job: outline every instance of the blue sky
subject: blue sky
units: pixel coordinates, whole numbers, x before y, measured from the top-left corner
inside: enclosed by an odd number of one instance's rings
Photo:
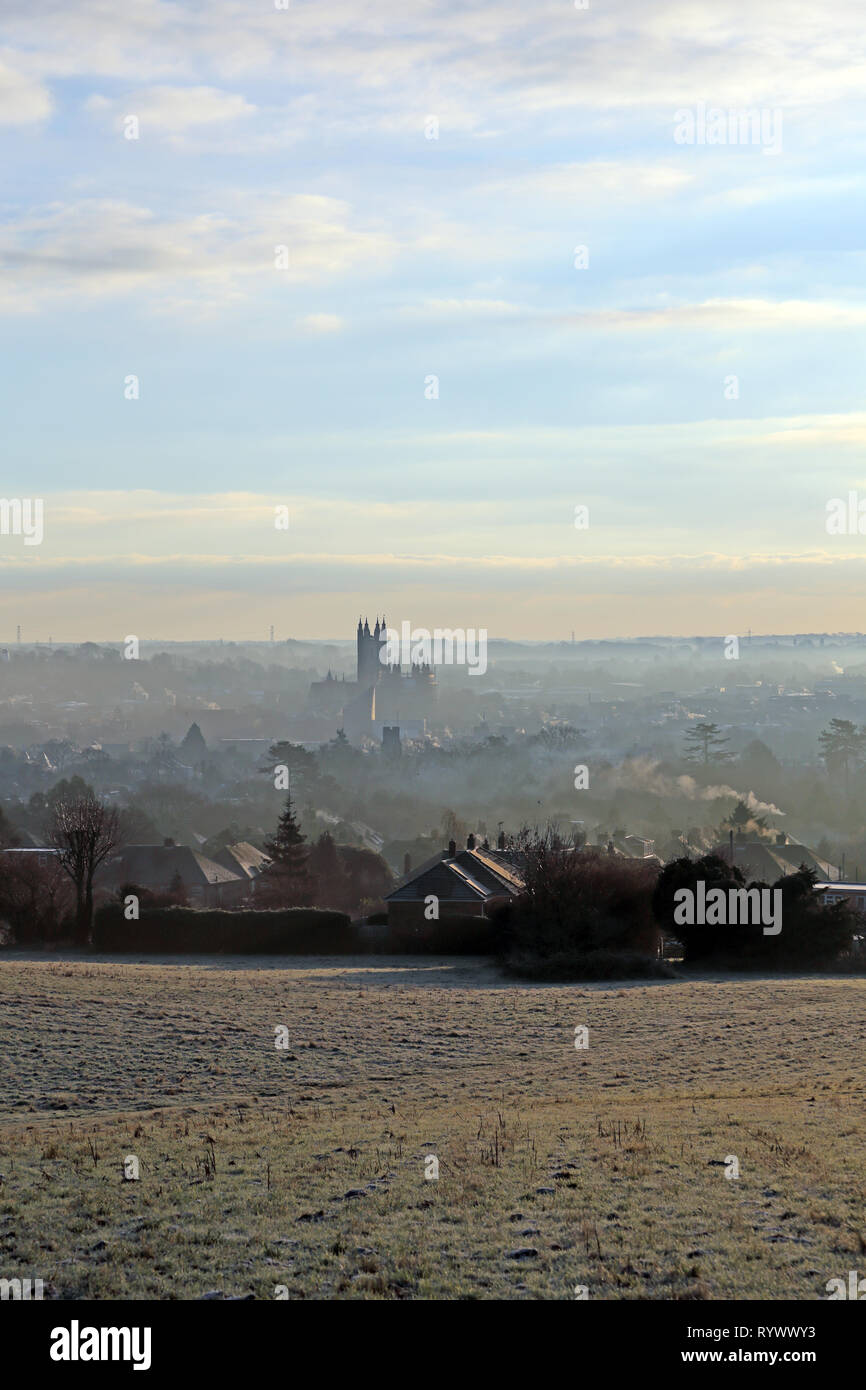
[[[486,627],[492,635],[549,637],[862,628],[863,536],[827,536],[826,502],[866,485],[864,391],[864,37],[857,3],[656,4],[362,3],[107,5],[0,7],[0,150],[4,171],[0,228],[4,496],[45,499],[45,541],[37,548],[0,534],[0,638],[22,623],[25,638],[242,637],[350,635],[358,610],[428,626]],[[781,145],[676,143],[677,112],[755,110],[781,121]],[[290,506],[289,532],[274,530],[275,506]],[[574,529],[575,505],[589,506],[589,529]],[[140,398],[124,399],[128,375],[139,377]],[[439,377],[438,400],[424,396],[428,376]],[[275,267],[275,247],[288,247],[288,269]],[[575,247],[587,247],[588,267],[575,269]]]

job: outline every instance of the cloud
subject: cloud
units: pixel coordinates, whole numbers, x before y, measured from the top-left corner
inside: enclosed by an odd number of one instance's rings
[[[804,300],[788,300],[772,301],[764,299],[712,298],[699,303],[610,309],[587,310],[576,314],[554,316],[561,322],[569,322],[582,329],[589,327],[617,330],[674,329],[724,331],[772,331],[861,328],[866,322],[866,305]]]
[[[338,315],[326,313],[315,313],[304,316],[296,321],[298,326],[304,332],[315,335],[328,335],[342,331],[345,321]]]
[[[45,120],[51,113],[53,104],[49,90],[42,81],[19,72],[4,61],[0,60],[0,124],[14,126],[31,124]]]
[[[672,110],[698,100],[735,107],[752,103],[812,106],[860,96],[865,42],[859,0],[836,0],[831,9],[766,0],[743,13],[741,0],[719,0],[711,7],[684,6],[680,0],[615,0],[580,11],[565,3],[524,4],[524,0],[459,0],[442,4],[421,0],[408,11],[402,0],[331,0],[328,5],[295,3],[285,12],[236,0],[217,0],[206,6],[139,0],[134,7],[107,6],[100,0],[45,0],[38,8],[16,7],[3,19],[7,40],[26,56],[27,70],[40,79],[89,74],[108,79],[145,82],[284,81],[287,76],[319,96],[321,122],[355,120],[357,127],[396,128],[413,115],[442,112],[444,129],[498,129],[513,115],[546,118],[578,108]]]
[[[257,109],[242,96],[208,86],[174,87],[168,86],[135,89],[124,101],[110,100],[98,94],[87,99],[85,107],[92,112],[109,115],[117,125],[129,114],[138,117],[141,138],[145,138],[151,129],[170,136],[176,136],[192,128],[233,122],[253,115]]]
[[[530,311],[519,305],[503,300],[444,298],[430,298],[417,305],[407,305],[399,310],[400,317],[423,321],[446,321],[465,317],[476,318],[499,318],[529,313]]]
[[[152,307],[184,312],[200,307],[217,309],[259,291],[274,297],[287,285],[325,282],[347,272],[388,262],[397,249],[391,239],[378,229],[362,229],[346,202],[321,196],[260,194],[223,199],[222,210],[183,217],[160,216],[143,206],[106,200],[51,205],[0,226],[0,264],[11,273],[0,296],[0,309],[17,313],[57,304],[59,297],[103,297],[146,289]],[[277,268],[277,248],[285,247],[286,268]]]
[[[550,165],[483,182],[478,191],[484,196],[507,196],[512,198],[541,197],[551,200],[603,200],[607,206],[611,200],[629,201],[663,197],[681,191],[695,180],[694,172],[679,165],[600,160],[589,162]]]

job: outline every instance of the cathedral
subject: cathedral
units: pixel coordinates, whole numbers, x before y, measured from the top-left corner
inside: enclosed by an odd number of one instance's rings
[[[386,664],[387,627],[384,616],[380,622],[377,616],[372,632],[367,618],[358,620],[356,639],[356,681],[333,677],[330,669],[325,680],[314,682],[310,689],[310,706],[318,714],[333,718],[351,741],[359,741],[367,736],[381,743],[385,727],[396,728],[409,738],[423,737],[436,698],[436,679],[433,667],[424,663],[414,664],[405,672],[399,664]]]

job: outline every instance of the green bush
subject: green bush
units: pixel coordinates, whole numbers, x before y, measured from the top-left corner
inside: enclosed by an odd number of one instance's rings
[[[350,953],[359,949],[356,933],[347,915],[338,912],[309,908],[233,911],[220,909],[198,910],[185,907],[149,908],[143,904],[138,921],[126,920],[121,904],[108,903],[98,909],[95,916],[92,941],[95,950],[115,952],[148,953],[328,954]]]

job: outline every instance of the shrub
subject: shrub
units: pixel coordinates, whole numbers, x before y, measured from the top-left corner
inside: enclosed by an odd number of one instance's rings
[[[512,955],[504,964],[505,974],[528,979],[554,981],[581,981],[656,978],[677,978],[676,971],[661,958],[634,951],[593,950],[588,952],[559,952],[546,957],[530,954]]]
[[[652,898],[652,911],[661,929],[672,934],[682,943],[685,961],[690,962],[729,953],[740,955],[749,936],[748,929],[726,926],[678,924],[675,919],[675,893],[684,888],[696,894],[698,881],[704,881],[707,892],[714,888],[728,889],[744,887],[745,881],[741,871],[718,855],[708,854],[697,860],[682,857],[668,862],[659,874]]]
[[[697,861],[678,859],[669,863],[660,874],[652,905],[661,926],[674,932],[683,945],[686,962],[709,959],[730,969],[817,968],[833,965],[853,949],[854,940],[861,926],[859,916],[844,902],[828,905],[822,903],[814,891],[816,873],[806,868],[778,879],[770,891],[781,893],[781,932],[765,936],[761,922],[730,925],[676,925],[674,917],[674,893],[683,887],[695,892],[699,881],[703,880],[708,890],[714,886],[726,890],[744,886],[744,875],[717,856],[709,855]],[[749,883],[748,889],[767,890],[764,883]]]
[[[315,954],[344,953],[359,949],[356,934],[348,917],[340,913],[308,908],[234,911],[220,909],[200,910],[177,906],[151,909],[145,904],[137,921],[127,920],[119,903],[107,903],[96,911],[92,946],[101,951],[175,953],[258,953]]]
[[[498,939],[498,930],[491,919],[471,914],[450,914],[439,919],[389,927],[386,942],[382,949],[400,954],[484,955],[494,953]]]
[[[656,956],[660,935],[650,907],[658,870],[653,862],[625,859],[586,849],[577,850],[550,834],[538,837],[527,847],[523,871],[525,891],[493,918],[499,927],[505,955],[516,959],[566,957],[584,958],[592,952],[631,951]]]
[[[18,946],[57,941],[67,931],[71,932],[71,915],[74,899],[71,882],[53,855],[40,856],[36,853],[4,856],[0,865],[0,919],[6,926],[11,937]],[[44,857],[46,863],[39,865],[39,857]]]

